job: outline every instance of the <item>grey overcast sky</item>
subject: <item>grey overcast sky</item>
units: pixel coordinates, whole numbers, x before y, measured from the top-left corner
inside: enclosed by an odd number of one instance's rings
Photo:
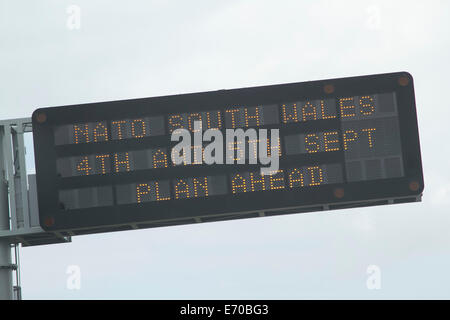
[[[21,252],[23,299],[241,299],[355,298],[368,299],[413,298],[450,298],[450,211],[449,128],[450,106],[446,97],[450,83],[450,1],[168,1],[0,0],[0,119],[29,117],[35,108],[83,103],[332,78],[408,70],[414,77],[425,180],[424,202],[407,204],[293,215],[74,237],[72,243],[25,248]],[[372,264],[381,269],[381,290],[368,290],[366,270]],[[67,7],[77,5],[81,10],[81,29],[72,31],[67,26]],[[67,267],[77,265],[81,272],[81,290],[67,289]]]

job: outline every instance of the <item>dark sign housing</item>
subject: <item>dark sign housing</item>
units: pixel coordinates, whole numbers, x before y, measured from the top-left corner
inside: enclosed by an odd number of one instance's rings
[[[189,94],[38,109],[33,113],[33,125],[40,220],[43,229],[70,235],[203,222],[393,203],[420,201],[424,185],[423,180],[412,75],[402,72],[396,73]],[[171,132],[179,128],[194,131],[194,121],[202,121],[202,130],[211,129],[225,130],[240,128],[279,129],[279,171],[271,175],[260,175],[260,164],[204,164],[201,160],[188,165],[174,165],[171,160]],[[236,145],[224,145],[224,149],[237,149]]]

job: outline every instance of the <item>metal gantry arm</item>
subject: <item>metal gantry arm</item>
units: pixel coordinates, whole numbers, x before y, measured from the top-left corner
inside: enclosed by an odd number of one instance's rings
[[[28,196],[22,196],[28,194],[28,185],[26,169],[26,162],[25,158],[26,152],[24,140],[24,134],[26,129],[28,128],[32,129],[32,127],[28,127],[28,123],[24,123],[12,129],[12,140],[14,156],[14,184],[16,209],[17,227],[18,228],[30,225]],[[20,151],[24,149],[24,153]]]
[[[25,143],[24,134],[32,131],[32,123],[30,118],[8,120],[0,121],[0,299],[21,299],[19,255],[19,245],[28,246],[68,242],[72,241],[70,237],[64,237],[57,233],[47,233],[39,226],[39,213],[37,199],[37,189],[35,175],[27,175]],[[16,272],[15,283],[14,287],[12,273]],[[14,263],[12,260],[11,249],[14,249]]]
[[[2,156],[0,160],[2,171],[2,177],[6,185],[8,191],[9,223],[9,230],[0,230],[0,238],[8,238],[13,243],[22,242],[21,236],[44,231],[38,226],[32,226],[30,223],[28,196],[28,186],[25,155],[26,153],[24,141],[24,132],[32,132],[31,119],[27,118],[2,121],[0,121],[0,143]]]
[[[23,195],[28,194],[28,187],[25,156],[26,153],[24,141],[24,132],[32,132],[31,119],[24,118],[8,121],[3,127],[3,154],[6,172],[6,179],[8,184],[9,194],[10,206],[10,226],[12,231],[30,226],[29,221],[29,210],[28,197]]]
[[[0,239],[7,239],[12,243],[22,243],[23,246],[67,242],[71,239],[56,233],[47,233],[39,226],[39,214],[36,193],[36,181],[34,175],[28,175],[26,165],[26,152],[24,134],[32,132],[32,122],[30,118],[15,119],[0,121],[0,166],[1,176],[6,185],[8,191],[9,229],[0,228]]]

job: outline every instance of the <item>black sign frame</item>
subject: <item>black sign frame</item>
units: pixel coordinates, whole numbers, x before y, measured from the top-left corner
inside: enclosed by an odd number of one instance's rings
[[[412,76],[406,72],[394,73],[236,89],[177,95],[36,109],[32,115],[40,221],[43,229],[50,232],[59,232],[64,235],[72,235],[134,229],[272,215],[394,203],[420,201],[424,186],[413,82]],[[161,176],[167,177],[167,171],[155,169],[144,172],[119,173],[114,175],[62,178],[56,175],[56,158],[61,155],[68,156],[77,154],[107,151],[113,143],[116,151],[128,150],[143,142],[130,140],[110,141],[104,143],[55,146],[53,128],[58,125],[108,120],[143,116],[190,112],[189,106],[195,106],[195,111],[212,110],[214,106],[267,104],[306,99],[333,98],[395,91],[398,106],[400,133],[404,164],[404,177],[396,178],[325,185],[302,189],[301,198],[297,191],[287,190],[248,193],[181,200],[115,206],[72,210],[61,210],[58,201],[58,190],[106,183],[133,182],[138,177],[149,180],[154,180]],[[213,174],[218,172],[217,165],[196,167],[174,167],[170,169],[170,177],[178,177]],[[225,165],[219,170],[227,172],[259,170],[260,165]],[[304,124],[305,130],[327,128],[338,119],[330,119]],[[170,134],[150,140],[157,143],[170,140]],[[343,154],[330,156],[330,161],[343,162]],[[309,157],[312,163],[322,155]],[[264,128],[277,128],[279,125],[269,125]]]

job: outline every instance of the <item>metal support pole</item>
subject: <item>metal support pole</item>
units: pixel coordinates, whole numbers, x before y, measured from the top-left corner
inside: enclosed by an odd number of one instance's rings
[[[29,246],[56,243],[65,243],[71,241],[70,237],[45,232],[39,225],[39,221],[35,178],[31,179],[30,188],[26,168],[24,134],[32,131],[32,123],[30,118],[20,118],[22,119],[0,120],[0,300],[7,299],[21,299],[20,270],[18,243]],[[15,248],[15,258],[13,263],[11,245]],[[13,279],[13,272],[16,272],[15,287]]]
[[[12,262],[11,252],[11,248],[9,240],[0,238],[0,300],[13,300],[13,272],[14,266]],[[10,230],[9,221],[8,190],[7,184],[4,178],[2,171],[2,166],[0,163],[0,230]]]

